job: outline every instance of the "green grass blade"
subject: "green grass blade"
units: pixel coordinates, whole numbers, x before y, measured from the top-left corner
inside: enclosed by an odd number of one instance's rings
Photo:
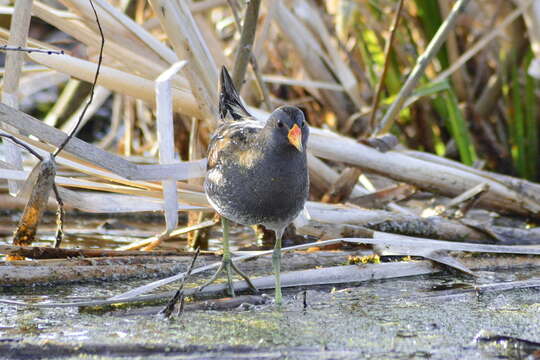
[[[527,172],[526,177],[530,180],[538,180],[538,164],[540,164],[540,150],[538,136],[539,136],[538,119],[538,112],[537,97],[535,93],[537,87],[538,81],[527,74],[525,77],[525,122],[524,126],[525,134],[525,160]],[[531,52],[529,52],[526,63],[526,67],[527,69],[533,57]]]
[[[460,108],[459,107],[457,98],[455,94],[451,89],[442,96],[445,102],[447,115],[446,120],[447,126],[452,137],[455,140],[461,160],[465,165],[471,165],[476,161],[477,157],[465,119]]]
[[[521,70],[518,64],[514,62],[511,69],[510,76],[510,86],[511,92],[510,99],[511,103],[509,123],[509,130],[511,138],[511,152],[517,172],[520,176],[526,176],[527,174],[526,154],[525,141],[525,102],[523,98],[522,86],[520,81],[521,77],[520,75]]]
[[[441,14],[437,0],[415,0],[416,5],[418,10],[418,16],[423,27],[423,30],[426,35],[428,41],[433,38],[433,37],[439,28],[442,22]],[[449,63],[448,58],[446,47],[443,46],[438,53],[437,57],[443,69],[448,67]]]

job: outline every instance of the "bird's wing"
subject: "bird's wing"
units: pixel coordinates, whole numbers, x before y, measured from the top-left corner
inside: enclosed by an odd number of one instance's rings
[[[208,149],[208,171],[224,161],[232,161],[241,165],[244,163],[247,164],[251,161],[259,157],[260,147],[252,145],[257,141],[257,135],[263,127],[263,124],[255,120],[246,120],[238,122],[228,122],[221,125],[215,132],[211,139]]]
[[[235,121],[246,119],[253,119],[252,115],[245,108],[235,88],[232,80],[226,68],[222,66],[220,77],[219,114],[221,119],[225,120],[229,118]]]

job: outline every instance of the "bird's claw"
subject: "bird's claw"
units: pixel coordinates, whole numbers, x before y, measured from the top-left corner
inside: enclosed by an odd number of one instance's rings
[[[235,294],[232,277],[232,273],[233,271],[240,275],[246,282],[251,290],[256,294],[258,293],[258,290],[253,284],[247,275],[244,274],[234,263],[231,259],[223,258],[222,262],[217,270],[211,278],[205,283],[199,287],[198,291],[202,291],[206,287],[214,282],[220,274],[221,272],[226,271],[227,275],[228,289],[228,294],[234,298]]]

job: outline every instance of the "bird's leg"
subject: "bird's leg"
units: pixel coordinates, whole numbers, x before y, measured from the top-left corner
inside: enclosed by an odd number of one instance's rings
[[[215,274],[211,278],[211,279],[204,284],[199,288],[199,291],[203,290],[207,286],[214,282],[221,272],[225,270],[227,274],[228,288],[228,292],[230,296],[235,296],[232,277],[232,273],[231,268],[239,274],[248,284],[251,289],[256,293],[258,292],[257,288],[253,284],[249,278],[241,271],[240,271],[232,261],[231,256],[229,245],[229,221],[224,217],[222,217],[223,237],[223,253],[222,262],[219,267]]]
[[[282,234],[283,236],[284,228],[279,230],[275,230],[275,234],[276,240],[272,257],[272,262],[274,271],[275,281],[275,303],[280,306],[282,302],[281,281],[280,276],[281,254]]]
[[[232,275],[231,268],[243,278],[254,293],[258,293],[258,290],[253,284],[247,275],[244,274],[234,263],[231,258],[231,254],[229,248],[229,222],[226,218],[222,217],[223,230],[224,244],[224,250],[223,261],[225,264],[225,268],[227,272],[228,279],[229,285],[229,292],[231,296],[234,296],[234,289],[232,286]]]
[[[230,296],[235,296],[234,288],[232,284],[231,262],[232,264],[229,243],[229,221],[224,217],[222,217],[223,239],[223,257],[222,262],[225,268],[227,274],[228,288],[228,292]]]

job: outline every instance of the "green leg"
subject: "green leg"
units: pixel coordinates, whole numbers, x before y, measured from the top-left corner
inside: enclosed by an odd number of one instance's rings
[[[275,231],[276,240],[272,257],[273,268],[275,277],[275,303],[280,306],[282,303],[281,280],[280,277],[281,253],[282,236],[284,229],[280,229],[282,230]]]
[[[241,271],[240,271],[232,261],[231,256],[229,244],[229,222],[226,218],[222,217],[223,237],[223,255],[222,262],[219,267],[215,274],[211,278],[211,279],[200,287],[199,290],[200,291],[210,284],[214,282],[221,272],[225,270],[227,275],[228,285],[228,292],[230,296],[235,296],[232,277],[232,270],[236,271],[248,284],[251,289],[256,293],[258,292],[257,288],[253,284],[249,278]]]
[[[230,296],[235,296],[234,288],[232,284],[231,259],[229,244],[229,221],[224,217],[222,217],[223,239],[223,261],[227,275],[228,283],[228,292]]]

